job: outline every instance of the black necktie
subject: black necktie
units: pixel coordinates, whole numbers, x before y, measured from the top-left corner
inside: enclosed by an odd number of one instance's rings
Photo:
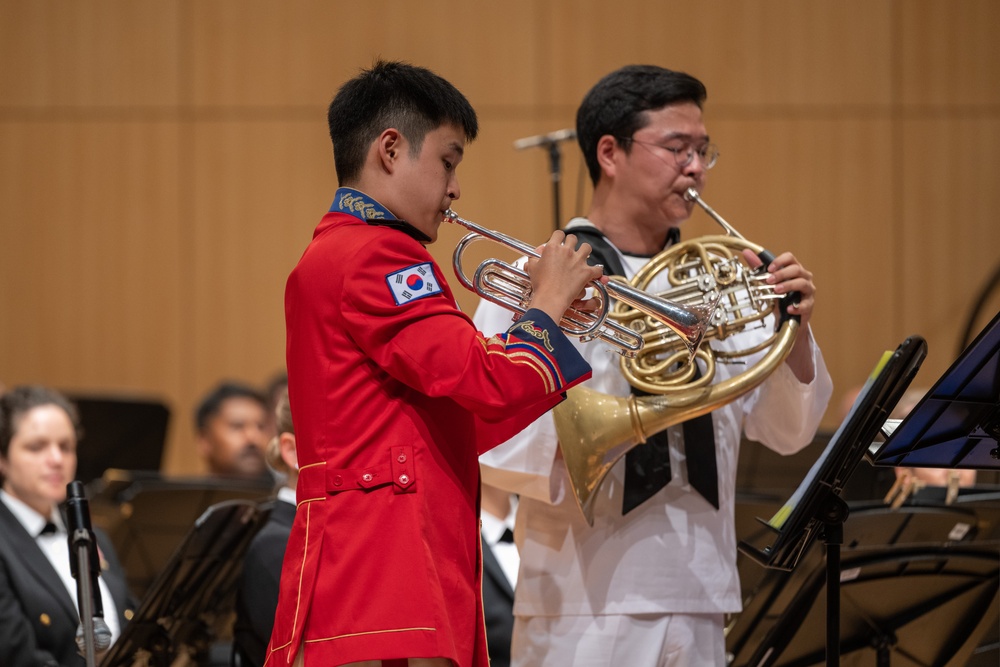
[[[668,438],[665,431],[648,438],[646,443],[634,448],[626,454],[626,471],[622,515],[626,514],[662,489],[671,479]],[[710,413],[683,423],[689,484],[718,510],[718,480],[713,423]],[[567,230],[576,235],[581,243],[585,241],[591,244],[592,250],[589,263],[603,265],[607,275],[625,275],[625,269],[616,252],[601,232],[593,227],[578,227]],[[681,234],[676,226],[668,230],[664,248],[679,242]],[[644,393],[632,388],[632,393],[640,397]],[[696,380],[701,372],[696,368]]]
[[[624,515],[651,497],[670,482],[671,474],[667,432],[663,431],[648,438],[646,443],[635,447],[626,454],[625,481],[622,514]],[[689,484],[718,510],[718,480],[713,421],[710,413],[682,423]],[[642,395],[640,391],[633,389],[633,394]]]
[[[691,486],[697,491],[717,510],[719,509],[718,488],[718,476],[713,421],[711,413],[687,421],[682,424],[685,444],[685,451],[687,459],[688,479]]]
[[[498,543],[513,543],[513,534],[510,528],[505,528],[504,532],[498,540]]]
[[[55,534],[57,531],[57,526],[53,522],[49,521],[43,528],[39,535],[40,536]]]

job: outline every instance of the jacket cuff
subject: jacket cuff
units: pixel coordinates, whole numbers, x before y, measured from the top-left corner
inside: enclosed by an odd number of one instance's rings
[[[561,392],[591,377],[592,369],[577,349],[547,314],[537,309],[529,309],[518,321],[509,328],[507,346],[508,350],[514,347],[533,356],[537,363],[548,370],[556,383],[556,390]]]

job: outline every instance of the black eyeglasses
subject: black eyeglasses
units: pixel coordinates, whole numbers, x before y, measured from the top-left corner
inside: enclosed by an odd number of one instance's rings
[[[632,137],[616,137],[620,142],[631,142],[653,148],[658,148],[673,154],[676,165],[680,168],[688,167],[693,161],[696,154],[705,170],[711,169],[716,163],[720,155],[718,148],[715,144],[710,143],[697,148],[688,143],[684,142],[676,146],[670,146],[662,144],[637,140]]]

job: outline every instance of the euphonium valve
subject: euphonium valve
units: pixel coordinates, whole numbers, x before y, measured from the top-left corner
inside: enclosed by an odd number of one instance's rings
[[[775,258],[762,247],[747,240],[709,207],[692,187],[686,194],[727,231],[724,235],[703,237],[671,246],[654,257],[629,281],[632,287],[684,306],[703,303],[709,294],[718,300],[696,354],[689,354],[685,341],[626,304],[616,303],[607,317],[642,336],[643,344],[638,353],[620,361],[621,370],[628,383],[647,395],[622,397],[605,395],[582,386],[569,390],[567,399],[553,410],[561,449],[576,498],[587,521],[592,525],[597,491],[609,471],[627,452],[660,431],[723,406],[758,386],[785,361],[796,339],[799,317],[788,315],[786,306],[798,297],[778,294],[766,282],[766,271],[759,272],[748,265],[742,251],[750,248],[766,266]],[[721,341],[752,327],[766,327],[765,319],[773,315],[779,324],[778,331],[760,343],[743,350]],[[747,369],[720,382],[714,382],[718,365],[747,365]]]
[[[619,281],[589,283],[601,305],[595,313],[572,309],[567,312],[560,323],[561,330],[569,336],[579,337],[584,342],[597,339],[607,342],[624,357],[634,357],[645,343],[642,335],[610,319],[611,299],[624,304],[670,330],[686,350],[688,356],[693,355],[701,343],[713,314],[717,299],[704,303],[693,303],[682,306]],[[522,269],[497,259],[488,259],[479,265],[471,279],[465,272],[462,261],[465,250],[475,241],[490,240],[529,257],[539,257],[533,246],[501,233],[490,230],[460,217],[449,209],[443,219],[464,227],[470,231],[457,245],[453,256],[453,267],[461,284],[485,299],[523,316],[526,311],[531,287],[529,275]]]

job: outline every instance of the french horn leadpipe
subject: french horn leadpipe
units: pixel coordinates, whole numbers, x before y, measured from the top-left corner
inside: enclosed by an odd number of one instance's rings
[[[593,281],[587,286],[594,290],[600,305],[595,314],[571,308],[558,325],[567,336],[577,337],[584,342],[600,339],[615,347],[620,354],[630,358],[643,348],[644,341],[641,335],[607,318],[612,298],[650,316],[665,325],[681,338],[690,355],[694,355],[700,345],[715,309],[715,303],[682,306],[634,288],[626,283],[612,280],[605,283]],[[463,286],[491,302],[521,315],[526,312],[531,288],[530,278],[524,270],[495,258],[487,259],[479,265],[471,279],[465,272],[462,261],[465,250],[471,243],[481,240],[489,240],[529,257],[540,257],[533,246],[502,233],[488,229],[462,218],[449,209],[444,214],[444,221],[462,226],[471,232],[459,241],[453,255],[453,266],[457,277]]]
[[[700,197],[699,193],[695,188],[691,187],[686,190],[684,194],[684,199],[695,202],[699,206],[715,221],[726,231],[727,235],[740,239],[745,239],[742,235],[720,215]]]

